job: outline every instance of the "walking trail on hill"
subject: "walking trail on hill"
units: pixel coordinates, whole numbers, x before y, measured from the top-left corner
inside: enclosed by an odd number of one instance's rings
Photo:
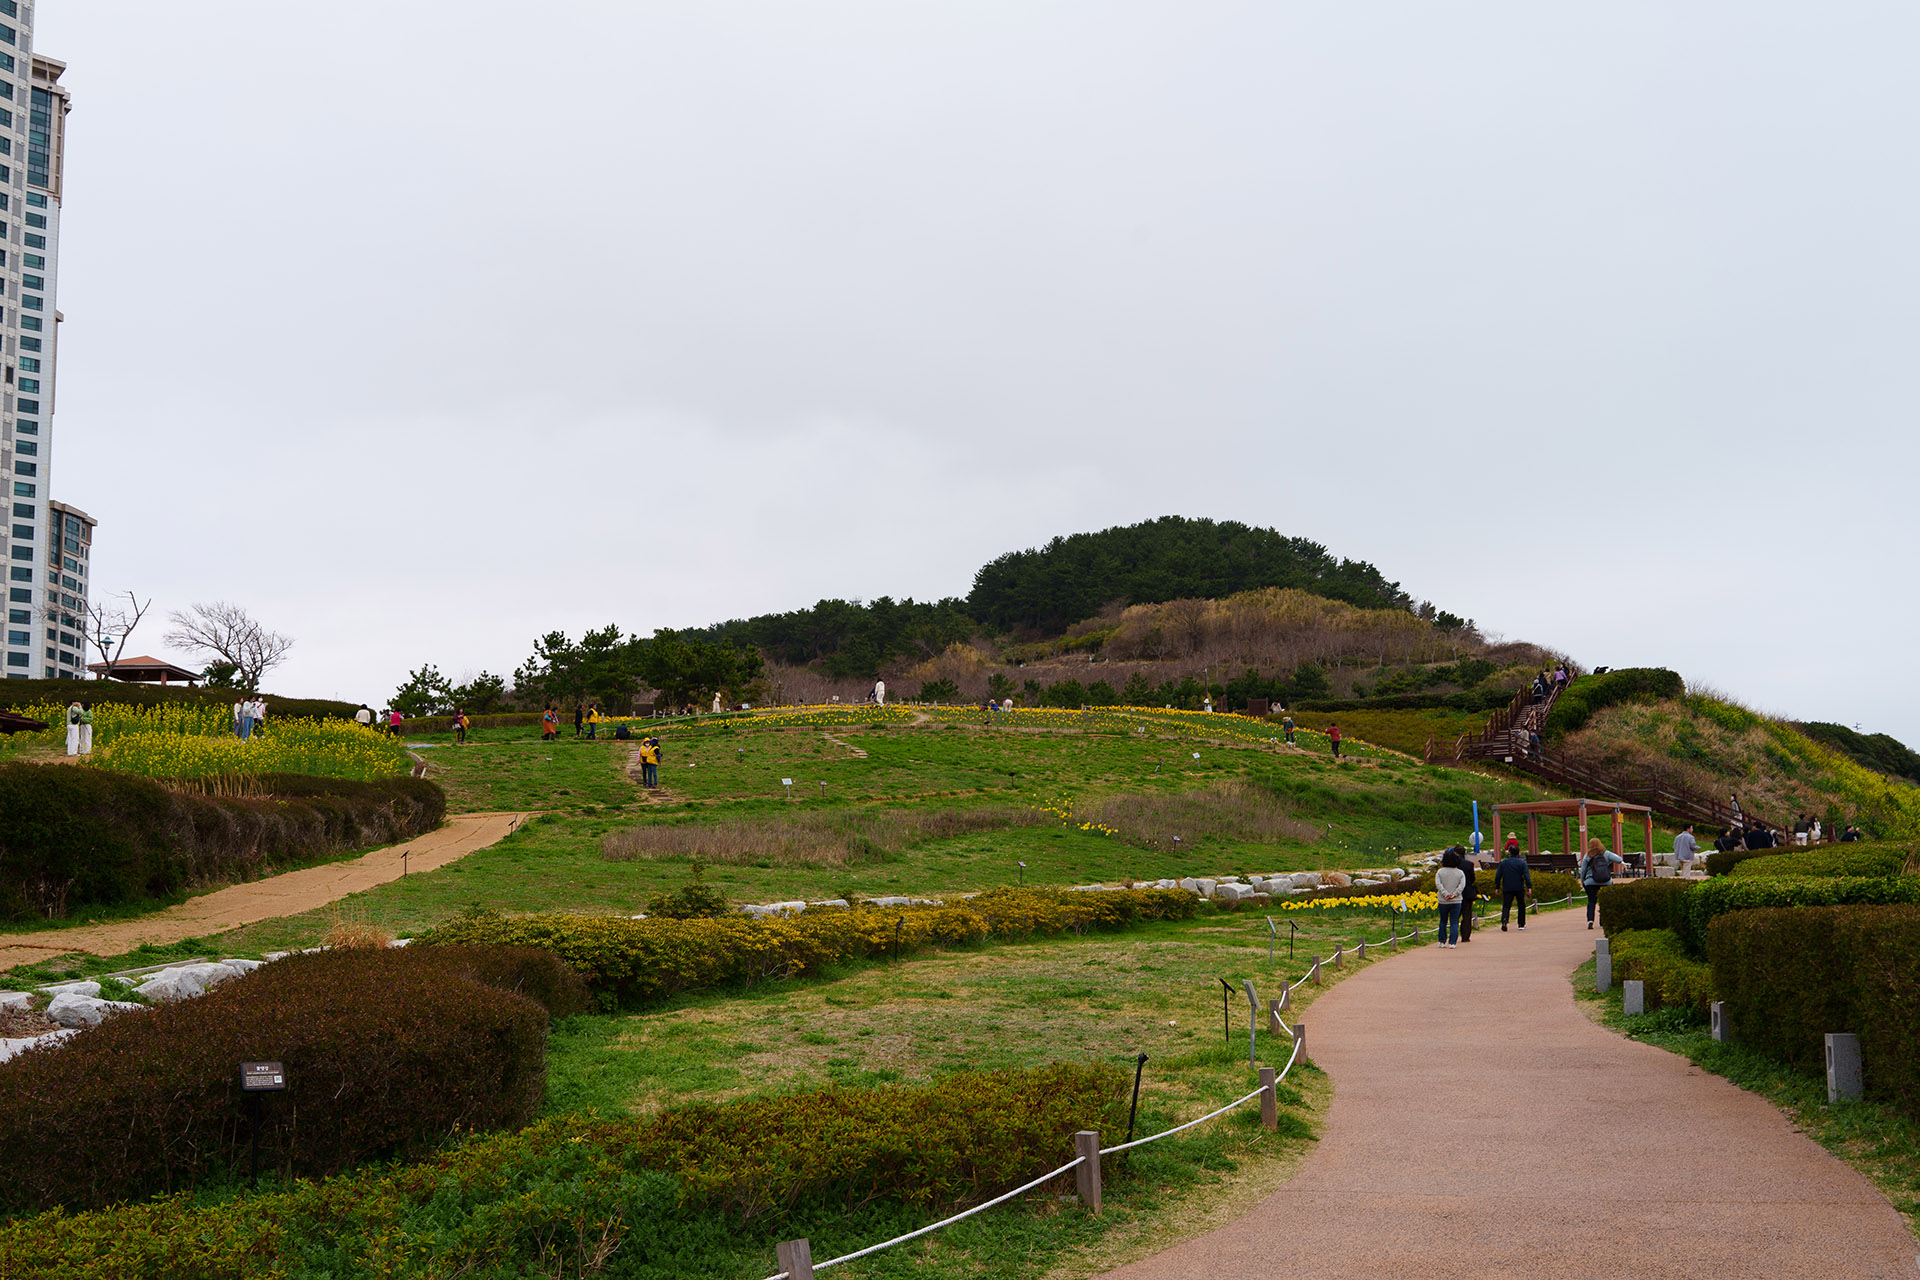
[[[400,877],[404,863],[407,874],[436,870],[464,856],[499,842],[530,815],[516,811],[452,815],[444,826],[402,844],[377,849],[358,858],[294,871],[214,891],[140,919],[30,934],[0,935],[0,969],[41,961],[76,952],[105,956],[121,955],[143,944],[164,945],[309,911]]]
[[[1567,975],[1592,952],[1582,911],[1535,915],[1524,933],[1482,928],[1455,951],[1428,946],[1359,971],[1318,998],[1305,1013],[1310,1054],[1335,1085],[1323,1139],[1293,1180],[1235,1223],[1108,1274],[1111,1280],[1337,1280],[1412,1275],[1428,1280],[1513,1277],[1756,1280],[1793,1276],[1914,1277],[1920,1249],[1902,1217],[1866,1179],[1797,1131],[1775,1107],[1672,1054],[1606,1030],[1576,1007]]]

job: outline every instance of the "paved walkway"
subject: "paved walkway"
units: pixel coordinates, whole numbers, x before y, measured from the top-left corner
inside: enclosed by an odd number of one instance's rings
[[[1330,1075],[1336,1090],[1322,1142],[1293,1180],[1236,1223],[1109,1274],[1116,1280],[1211,1280],[1504,1277],[1754,1280],[1788,1277],[1915,1277],[1920,1248],[1901,1217],[1868,1181],[1793,1129],[1776,1108],[1670,1053],[1626,1039],[1593,1023],[1573,1005],[1567,974],[1592,951],[1583,911],[1538,915],[1525,933],[1483,929],[1456,951],[1424,947],[1345,978],[1305,1010],[1312,1056]]]
[[[163,945],[320,908],[347,896],[401,877],[404,859],[407,874],[434,870],[501,840],[529,815],[522,812],[454,814],[444,826],[402,844],[381,848],[351,860],[302,869],[204,894],[149,916],[134,920],[29,934],[0,935],[0,970],[76,952],[105,956],[121,955],[145,943]]]

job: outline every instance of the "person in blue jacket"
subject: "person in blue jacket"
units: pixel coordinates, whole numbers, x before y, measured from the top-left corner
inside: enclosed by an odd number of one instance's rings
[[[1507,931],[1510,915],[1517,902],[1518,910],[1518,928],[1523,931],[1526,926],[1527,901],[1532,891],[1530,868],[1522,854],[1517,838],[1510,838],[1506,850],[1506,855],[1495,871],[1495,886],[1502,896],[1501,931]]]

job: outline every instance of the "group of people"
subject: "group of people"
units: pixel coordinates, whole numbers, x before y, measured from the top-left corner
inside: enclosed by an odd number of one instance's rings
[[[1549,670],[1544,670],[1535,677],[1531,687],[1532,698],[1535,704],[1545,702],[1557,690],[1563,688],[1570,680],[1573,673],[1564,661]]]
[[[379,727],[390,737],[399,737],[403,732],[405,717],[399,710],[391,708],[376,714],[368,705],[362,704],[355,714],[355,721],[364,727]]]
[[[253,734],[262,730],[267,716],[266,700],[261,695],[253,695],[236,702],[232,707],[234,733],[243,741],[249,741]]]
[[[66,755],[71,756],[86,755],[92,752],[93,718],[90,701],[74,700],[66,710]]]
[[[1471,939],[1474,921],[1473,912],[1479,896],[1475,862],[1463,846],[1456,845],[1445,851],[1435,877],[1435,888],[1439,909],[1439,946],[1450,950]],[[1494,870],[1494,888],[1502,897],[1501,931],[1507,931],[1516,907],[1518,912],[1518,929],[1525,931],[1528,902],[1533,891],[1530,867],[1521,851],[1517,838],[1509,838],[1504,857]]]

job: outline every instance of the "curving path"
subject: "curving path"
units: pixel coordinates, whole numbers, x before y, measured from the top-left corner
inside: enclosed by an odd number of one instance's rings
[[[0,969],[80,952],[104,956],[121,955],[145,943],[163,945],[320,908],[347,896],[401,877],[403,869],[409,874],[434,870],[501,840],[531,814],[513,812],[454,814],[443,826],[401,844],[380,848],[357,858],[294,871],[214,891],[140,919],[30,934],[0,935]]]
[[[1670,1053],[1615,1035],[1574,1006],[1567,976],[1592,950],[1582,911],[1536,915],[1525,933],[1481,929],[1456,951],[1426,946],[1345,978],[1306,1009],[1311,1056],[1333,1079],[1335,1094],[1322,1142],[1293,1180],[1236,1223],[1107,1274],[1115,1280],[1337,1280],[1407,1275],[1429,1280],[1517,1277],[1754,1280],[1799,1276],[1915,1277],[1920,1248],[1903,1219],[1867,1180],[1795,1130],[1775,1107]]]

